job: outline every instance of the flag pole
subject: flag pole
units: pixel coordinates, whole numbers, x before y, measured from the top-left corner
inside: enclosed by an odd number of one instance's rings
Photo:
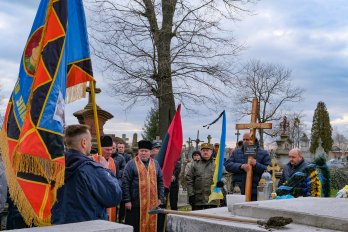
[[[102,155],[101,143],[100,138],[99,123],[97,113],[97,109],[95,95],[95,80],[91,81],[90,82],[91,99],[92,103],[93,111],[94,121],[96,133],[96,137],[98,149],[98,152],[99,156],[103,156]]]

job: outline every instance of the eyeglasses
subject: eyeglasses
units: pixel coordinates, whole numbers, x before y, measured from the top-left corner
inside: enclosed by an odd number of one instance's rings
[[[243,141],[250,141],[250,139],[243,139]]]

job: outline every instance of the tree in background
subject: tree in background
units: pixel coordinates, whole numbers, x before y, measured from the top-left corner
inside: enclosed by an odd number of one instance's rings
[[[104,63],[104,71],[109,76],[110,86],[113,93],[129,106],[145,101],[158,100],[159,104],[159,135],[163,138],[175,113],[175,98],[186,108],[193,104],[202,104],[212,107],[221,104],[223,98],[228,96],[228,88],[234,75],[234,59],[242,47],[235,40],[231,33],[224,28],[231,25],[241,13],[247,12],[243,7],[251,0],[200,0],[196,1],[186,0],[88,0],[88,6],[92,13],[92,23],[90,34],[92,41],[91,45],[95,55]]]
[[[293,86],[290,78],[291,76],[291,71],[278,64],[264,63],[258,60],[252,60],[246,63],[239,75],[234,79],[233,88],[235,90],[234,99],[235,99],[234,106],[234,111],[242,117],[250,115],[251,111],[251,103],[253,98],[256,97],[259,103],[258,110],[259,110],[258,121],[260,123],[270,122],[274,121],[279,122],[285,114],[286,110],[285,109],[288,103],[299,102],[302,98],[303,89],[298,87]],[[263,130],[259,128],[260,145],[263,146]],[[271,136],[276,136],[277,134],[272,133]],[[268,135],[268,131],[264,132]]]
[[[333,141],[334,145],[341,149],[341,151],[346,151],[348,146],[348,141],[346,137],[342,134],[340,132],[336,126],[334,129],[333,127]]]
[[[159,112],[158,107],[155,107],[151,109],[148,115],[145,123],[143,129],[142,137],[147,140],[152,141],[156,139],[156,136],[159,136]]]
[[[328,153],[331,149],[333,144],[332,133],[332,128],[330,122],[329,114],[327,110],[326,106],[324,102],[320,101],[318,103],[314,113],[311,131],[311,138],[310,151],[313,155],[314,154],[319,145],[319,140],[320,138],[322,142],[322,146],[325,152]]]

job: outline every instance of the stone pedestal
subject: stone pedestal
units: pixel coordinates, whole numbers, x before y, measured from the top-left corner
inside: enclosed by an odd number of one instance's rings
[[[282,134],[280,140],[278,140],[276,141],[277,145],[277,149],[276,149],[275,153],[279,166],[282,168],[287,164],[289,160],[288,155],[291,148],[291,144],[289,140],[289,136],[286,134]]]
[[[96,132],[94,120],[93,107],[92,103],[91,94],[89,94],[89,100],[87,105],[81,110],[74,113],[73,114],[78,120],[80,124],[85,124],[89,126],[92,137],[92,142],[93,146],[96,146]],[[109,119],[113,118],[113,115],[106,111],[102,109],[97,105],[97,113],[98,117],[99,131],[100,135],[104,135],[103,128],[105,124]],[[97,88],[95,90],[96,94],[101,92],[101,90]],[[91,92],[88,86],[87,91],[87,92]]]

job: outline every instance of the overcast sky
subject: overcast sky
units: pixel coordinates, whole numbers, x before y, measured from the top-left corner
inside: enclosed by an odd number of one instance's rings
[[[313,113],[318,101],[324,101],[328,109],[332,125],[342,133],[348,136],[348,106],[347,102],[348,70],[348,48],[347,44],[348,32],[348,5],[346,0],[333,0],[329,1],[321,0],[262,0],[252,6],[253,16],[245,16],[241,22],[231,23],[230,28],[240,42],[244,43],[249,47],[240,56],[240,61],[246,61],[250,59],[258,59],[264,62],[280,64],[292,70],[292,77],[294,85],[303,87],[305,91],[303,101],[292,106],[305,114],[305,122],[310,130]],[[0,112],[3,113],[15,82],[17,79],[20,60],[40,0],[0,0],[0,77],[2,89],[1,94],[5,99],[0,106]],[[118,136],[125,132],[129,138],[135,131],[140,135],[149,106],[136,106],[130,112],[125,112],[122,106],[105,91],[96,96],[99,106],[113,114],[114,118],[105,125],[104,132],[109,133],[114,133]],[[206,140],[207,135],[211,134],[214,138],[212,142],[218,142],[220,134],[220,125],[215,126],[208,131],[201,126],[210,123],[220,112],[211,112],[207,109],[199,108],[199,115],[188,114],[183,108],[182,117],[185,141],[188,137],[195,138],[199,128],[201,140]],[[82,100],[66,106],[66,120],[68,124],[77,123],[72,113],[80,109],[86,104],[86,100]],[[233,113],[228,112],[227,117],[228,130],[227,135],[227,145],[233,145],[236,139],[234,127],[235,121]],[[95,72],[96,84],[103,89],[108,88],[101,73]]]

